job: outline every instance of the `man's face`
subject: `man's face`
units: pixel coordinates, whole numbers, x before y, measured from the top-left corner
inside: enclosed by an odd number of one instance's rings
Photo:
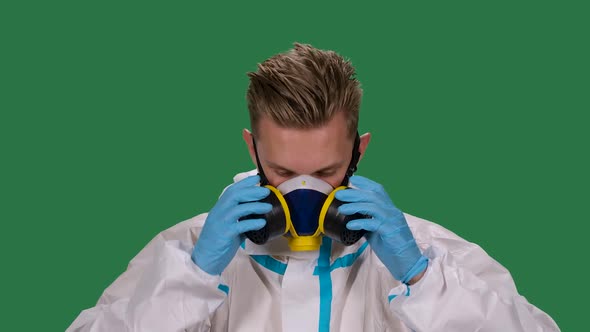
[[[327,124],[320,128],[304,129],[282,128],[270,119],[264,117],[259,120],[256,144],[261,165],[270,184],[276,187],[283,182],[299,175],[307,174],[323,180],[335,187],[339,186],[346,173],[351,160],[354,138],[348,136],[346,120],[342,113],[337,113]],[[254,163],[256,163],[255,155],[251,143],[251,135],[246,129],[243,136],[248,145]],[[361,140],[361,154],[368,143],[368,135],[363,135],[365,140]]]

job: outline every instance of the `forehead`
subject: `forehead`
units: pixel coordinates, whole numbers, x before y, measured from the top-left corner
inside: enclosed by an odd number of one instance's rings
[[[257,144],[259,156],[264,161],[301,173],[309,173],[335,163],[344,162],[350,160],[353,142],[353,138],[349,138],[345,118],[337,114],[322,127],[306,129],[288,128],[278,126],[274,121],[265,117],[261,118],[257,127]]]

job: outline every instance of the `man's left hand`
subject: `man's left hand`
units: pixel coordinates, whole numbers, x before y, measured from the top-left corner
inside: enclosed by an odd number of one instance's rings
[[[374,252],[392,274],[395,279],[407,284],[412,284],[420,278],[427,267],[429,261],[421,252],[406,221],[403,213],[394,205],[389,196],[381,185],[364,177],[355,175],[350,178],[350,183],[355,187],[348,190],[340,190],[335,194],[335,198],[345,203],[338,208],[340,213],[347,215],[358,213],[370,216],[370,219],[358,219],[350,221],[347,225],[347,229],[354,230],[364,229],[368,232],[365,236]]]

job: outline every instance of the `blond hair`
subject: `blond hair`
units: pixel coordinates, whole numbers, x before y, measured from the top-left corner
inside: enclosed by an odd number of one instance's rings
[[[342,112],[346,113],[348,132],[351,137],[356,135],[362,91],[360,83],[355,76],[355,70],[351,63],[333,51],[320,50],[307,44],[294,43],[294,48],[284,53],[278,54],[259,64],[257,72],[248,72],[250,82],[247,93],[247,101],[252,129],[255,135],[258,122],[262,116],[267,116],[280,126],[288,128],[317,128],[329,121],[336,112]]]

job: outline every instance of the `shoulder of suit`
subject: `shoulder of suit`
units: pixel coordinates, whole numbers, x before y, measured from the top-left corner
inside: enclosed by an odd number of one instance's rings
[[[463,251],[479,247],[479,246],[464,239],[453,232],[438,224],[412,215],[407,213],[404,213],[407,222],[419,246],[425,248],[433,245],[440,248],[444,248],[452,252]]]
[[[198,237],[206,219],[208,214],[207,212],[196,215],[193,217],[180,222],[163,231],[159,233],[157,237],[163,238],[165,241],[174,240],[178,240],[184,242],[195,242]]]

